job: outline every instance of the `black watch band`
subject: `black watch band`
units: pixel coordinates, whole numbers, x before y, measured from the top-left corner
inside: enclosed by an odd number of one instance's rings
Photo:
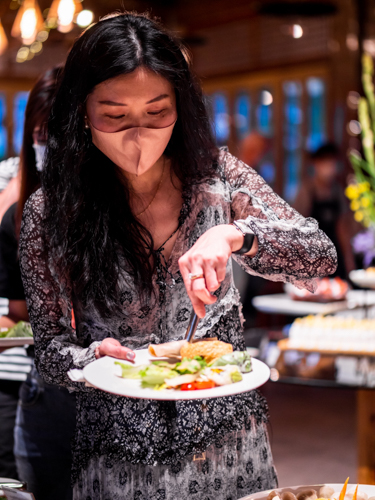
[[[232,224],[244,237],[243,245],[242,246],[239,250],[232,252],[233,254],[238,255],[242,255],[247,253],[251,250],[255,238],[254,234],[243,230],[240,226],[235,220]]]

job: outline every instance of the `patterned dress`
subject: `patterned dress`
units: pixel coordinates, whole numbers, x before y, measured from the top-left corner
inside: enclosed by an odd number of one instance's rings
[[[41,219],[43,215],[43,196],[40,190],[30,198],[25,208],[20,243],[20,260],[28,308],[35,338],[37,368],[47,382],[60,384],[77,391],[77,424],[74,446],[73,486],[75,500],[174,500],[179,497],[200,500],[234,500],[253,492],[275,487],[277,482],[266,430],[267,404],[256,390],[237,396],[205,400],[172,402],[134,399],[115,396],[71,381],[67,375],[68,370],[83,367],[94,360],[94,350],[105,337],[113,337],[132,349],[144,349],[150,344],[183,339],[192,309],[178,266],[178,258],[186,252],[206,230],[216,225],[242,219],[257,236],[260,247],[255,257],[233,256],[248,273],[277,281],[290,282],[310,290],[314,289],[314,278],[331,274],[336,269],[336,251],[332,244],[313,219],[304,219],[274,192],[254,170],[222,150],[213,176],[183,191],[183,204],[177,238],[168,262],[164,260],[160,248],[157,269],[153,279],[155,293],[141,306],[134,284],[124,265],[119,277],[122,311],[106,320],[94,308],[86,309],[61,286],[41,237]],[[215,336],[233,345],[235,350],[244,350],[243,325],[239,295],[233,283],[231,260],[229,260],[225,279],[216,294],[218,302],[207,307],[206,317],[199,322],[196,338]],[[72,301],[77,327],[73,330],[70,323]]]

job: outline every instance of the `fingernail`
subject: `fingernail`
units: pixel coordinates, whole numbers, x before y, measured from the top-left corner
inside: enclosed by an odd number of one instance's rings
[[[133,352],[128,352],[126,356],[128,360],[129,360],[133,361],[135,358],[135,353]]]

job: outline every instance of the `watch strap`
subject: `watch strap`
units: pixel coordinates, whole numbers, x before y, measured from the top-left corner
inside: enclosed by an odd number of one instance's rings
[[[233,254],[238,255],[242,255],[248,253],[251,249],[252,248],[255,237],[255,235],[251,232],[249,232],[249,228],[243,223],[239,221],[233,221],[232,225],[244,236],[244,239],[242,247],[236,251],[232,252]]]

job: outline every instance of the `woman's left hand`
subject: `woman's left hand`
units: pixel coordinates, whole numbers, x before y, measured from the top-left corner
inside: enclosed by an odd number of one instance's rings
[[[186,289],[196,314],[201,318],[205,316],[205,305],[214,303],[217,299],[211,294],[218,289],[221,283],[225,278],[227,262],[233,252],[241,248],[244,240],[243,235],[232,225],[223,224],[211,228],[204,233],[197,241],[190,250],[183,255],[179,260],[179,265]],[[202,276],[201,278],[193,279],[188,275]]]

